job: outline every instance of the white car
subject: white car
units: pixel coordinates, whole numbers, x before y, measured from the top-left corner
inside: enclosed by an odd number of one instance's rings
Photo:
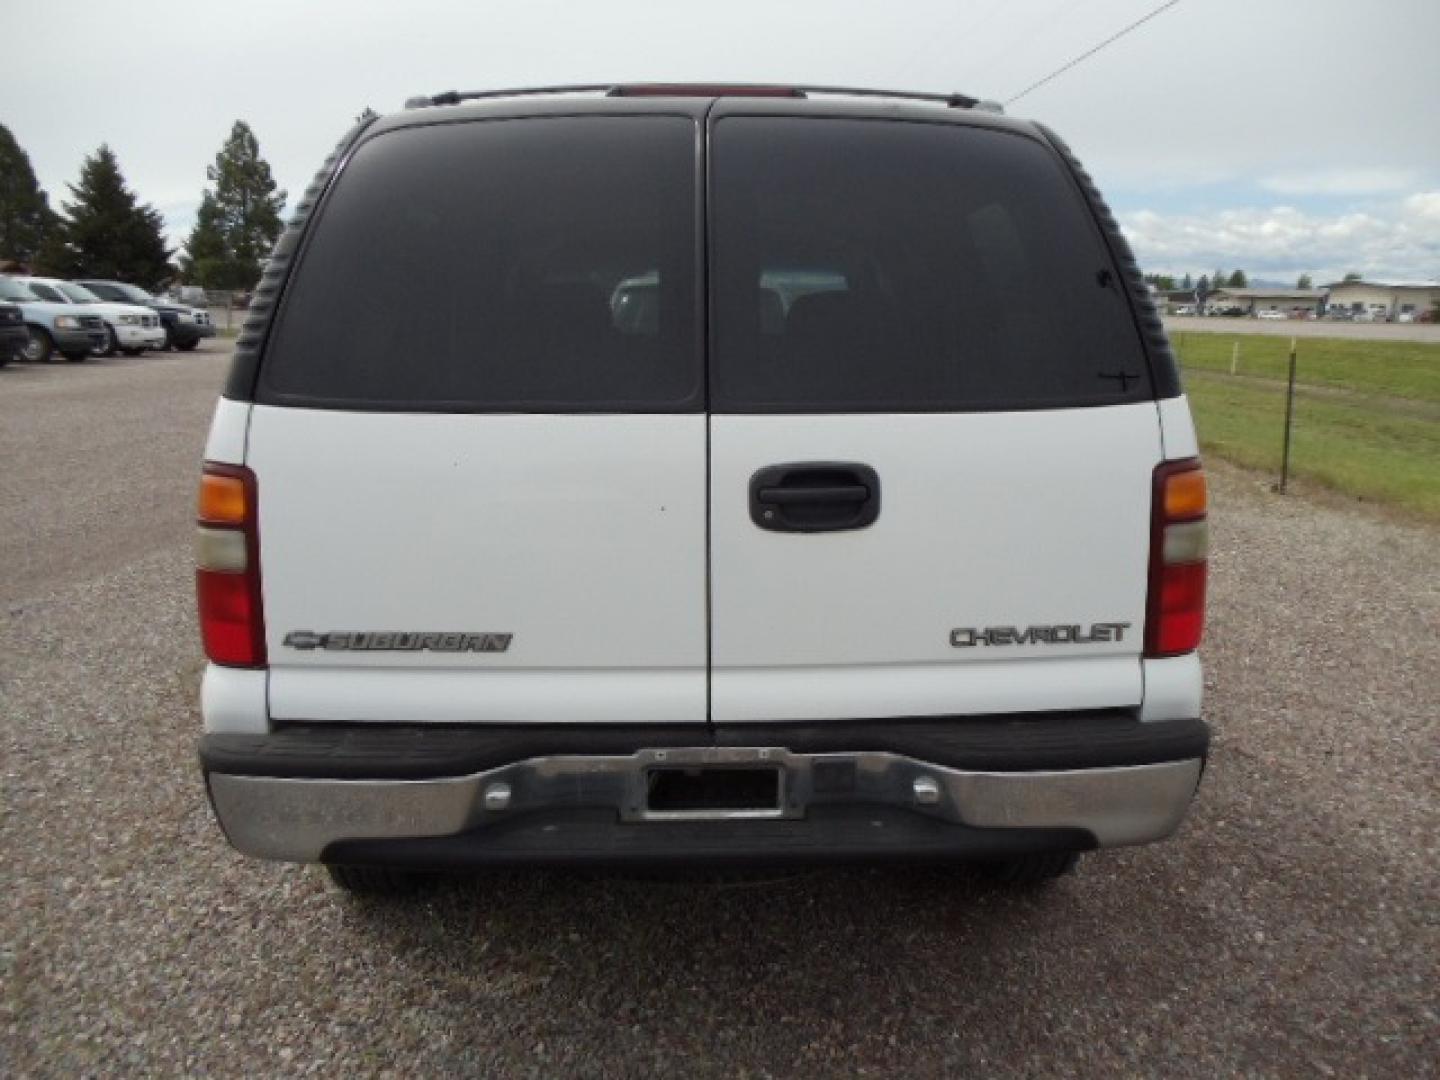
[[[1289,319],[1286,312],[1274,309],[1265,309],[1257,312],[1256,317],[1263,320],[1274,320],[1283,321]]]
[[[1039,125],[924,97],[885,109],[809,94],[670,87],[661,97],[624,88],[567,101],[563,117],[542,93],[468,103],[457,94],[358,126],[307,194],[258,287],[206,445],[197,524],[198,604],[204,648],[202,770],[225,837],[250,856],[325,864],[343,888],[404,889],[418,870],[550,864],[971,860],[1016,883],[1063,875],[1083,851],[1160,840],[1180,827],[1208,755],[1199,658],[1207,559],[1206,495],[1194,428],[1165,333],[1122,234],[1069,150]]]
[[[121,352],[128,356],[137,356],[147,349],[159,349],[165,346],[165,333],[159,317],[152,309],[133,304],[105,301],[82,285],[60,279],[30,276],[15,278],[41,299],[51,302],[82,306],[100,315],[105,324],[108,342],[100,351],[106,356]]]

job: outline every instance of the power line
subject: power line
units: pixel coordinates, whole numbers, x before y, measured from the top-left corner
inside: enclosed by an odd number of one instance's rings
[[[1181,0],[1169,0],[1134,22],[1026,88],[1004,102],[1006,108],[1010,105],[1069,70],[1170,8],[1178,4]]]

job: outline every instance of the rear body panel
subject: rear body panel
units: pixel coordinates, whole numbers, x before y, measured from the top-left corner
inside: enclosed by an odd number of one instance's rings
[[[717,722],[977,713],[1139,705],[1142,697],[1140,646],[1145,604],[1150,482],[1161,451],[1153,402],[1104,408],[972,415],[717,416],[712,419],[712,715]],[[767,532],[754,527],[747,512],[744,489],[753,472],[772,463],[808,460],[857,460],[874,468],[881,483],[881,508],[877,522],[860,530],[817,534]],[[1075,625],[1118,624],[1125,628],[1098,642],[956,646],[953,629]]]
[[[316,187],[316,227],[280,245],[300,270],[278,301],[282,273],[258,300],[246,343],[229,392],[250,395],[242,456],[259,480],[269,722],[512,723],[743,723],[994,714],[1144,706],[1147,662],[1142,660],[1151,470],[1194,444],[1187,414],[1148,365],[1108,247],[1060,156],[1034,129],[1002,118],[909,107],[730,100],[706,105],[662,100],[588,107],[556,101],[448,109],[430,127],[386,119],[347,152],[338,182]],[[851,462],[876,471],[881,503],[875,522],[853,530],[795,534],[758,528],[747,495],[759,470],[794,462]],[[494,635],[504,650],[395,647],[428,634]],[[1180,714],[1195,672],[1166,667],[1164,715]],[[594,158],[578,182],[548,162],[567,145]],[[383,248],[396,269],[319,290],[379,258]],[[992,627],[1020,640],[976,642]],[[693,360],[700,383],[675,374]]]
[[[705,549],[705,447],[704,416],[469,416],[353,413],[260,406],[251,417],[247,462],[259,477],[264,593],[272,718],[406,722],[704,722],[706,706]],[[510,635],[505,651],[298,648],[285,642],[294,633],[439,633]]]

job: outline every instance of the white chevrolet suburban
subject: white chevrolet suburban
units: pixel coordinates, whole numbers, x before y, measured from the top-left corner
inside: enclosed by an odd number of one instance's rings
[[[277,245],[249,313],[206,446],[198,514],[198,609],[206,654],[200,757],[211,803],[229,842],[254,857],[326,864],[346,889],[399,890],[429,870],[529,864],[798,863],[817,860],[968,860],[1018,884],[1059,876],[1086,850],[1158,840],[1177,829],[1198,786],[1208,749],[1198,656],[1206,577],[1206,495],[1192,422],[1165,335],[1129,249],[1086,173],[1052,132],[965,99],[815,88],[624,86],[438,96],[353,129],[321,171]]]

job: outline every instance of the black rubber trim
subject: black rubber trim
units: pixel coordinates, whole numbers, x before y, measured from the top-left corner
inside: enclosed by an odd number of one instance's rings
[[[1037,122],[1033,125],[1055,149],[1067,165],[1091,210],[1122,276],[1123,284],[1139,329],[1150,372],[1154,399],[1174,398],[1182,393],[1179,371],[1169,340],[1138,263],[1114,216],[1092,178],[1066,143],[1048,127]]]
[[[291,217],[275,243],[247,309],[247,315],[237,337],[231,367],[222,396],[237,401],[253,401],[261,354],[278,306],[280,296],[316,204],[330,183],[346,154],[377,117],[370,116],[355,124],[342,138],[324,162],[297,204]]]
[[[641,749],[703,745],[710,743],[703,725],[577,725],[450,726],[316,723],[287,725],[268,735],[205,735],[200,742],[200,758],[205,771],[250,776],[352,779],[418,779],[463,775],[533,758],[563,754],[596,755],[629,755]]]
[[[334,779],[420,779],[464,775],[532,758],[559,755],[628,755],[642,749],[687,746],[782,746],[798,753],[847,753],[886,751],[953,768],[1003,772],[1131,766],[1203,757],[1208,751],[1209,727],[1198,719],[1141,723],[1131,712],[1118,710],[1081,713],[730,725],[567,725],[441,726],[318,723],[289,724],[268,735],[208,734],[199,741],[200,760],[205,771],[246,776]]]
[[[554,865],[570,868],[674,865],[787,866],[810,863],[881,862],[945,862],[1000,859],[1041,852],[1090,850],[1097,846],[1093,835],[1081,829],[982,829],[949,823],[917,813],[886,807],[815,806],[804,820],[621,824],[609,810],[569,810],[534,814],[471,832],[442,837],[343,841],[332,844],[321,853],[321,861],[344,865],[372,865],[414,869],[461,869],[487,867]]]
[[[1204,757],[1209,750],[1209,726],[1199,719],[1142,722],[1129,712],[1034,714],[1005,717],[820,722],[801,724],[721,725],[714,729],[717,745],[780,745],[800,754],[888,751],[947,767],[981,771],[1014,772],[1134,766]]]

